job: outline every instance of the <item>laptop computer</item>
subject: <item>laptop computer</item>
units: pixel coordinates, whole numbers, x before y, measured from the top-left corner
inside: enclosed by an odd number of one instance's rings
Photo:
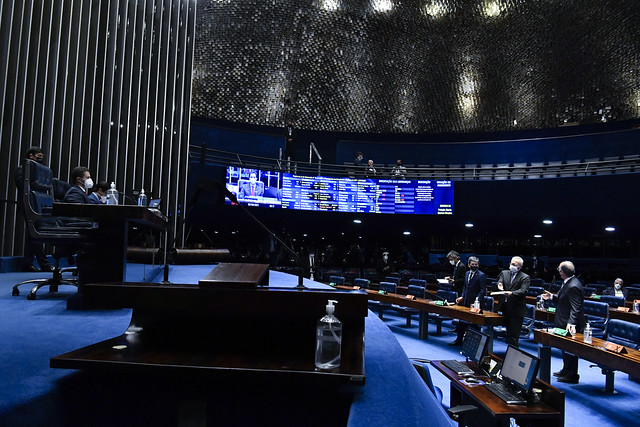
[[[148,207],[156,209],[159,209],[162,199],[158,199],[151,199],[149,203]]]

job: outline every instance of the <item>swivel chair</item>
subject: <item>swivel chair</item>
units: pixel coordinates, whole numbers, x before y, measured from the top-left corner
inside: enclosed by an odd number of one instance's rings
[[[23,187],[19,197],[21,198],[27,231],[31,237],[31,241],[37,243],[46,243],[54,245],[54,254],[55,264],[52,277],[48,279],[32,279],[21,282],[12,287],[12,296],[19,296],[19,286],[26,284],[35,284],[27,296],[27,300],[35,300],[37,290],[48,285],[50,292],[57,292],[60,284],[78,286],[77,280],[64,278],[61,274],[74,269],[64,269],[59,266],[60,257],[71,255],[78,247],[88,244],[88,233],[98,225],[88,219],[61,217],[56,217],[52,215],[54,196],[54,180],[52,171],[46,167],[28,159],[23,163],[24,179]]]

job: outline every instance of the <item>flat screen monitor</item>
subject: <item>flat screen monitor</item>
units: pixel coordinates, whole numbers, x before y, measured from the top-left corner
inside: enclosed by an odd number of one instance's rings
[[[508,381],[517,388],[529,394],[535,380],[539,366],[539,358],[538,358],[515,347],[509,345],[502,365],[501,373],[503,380]]]
[[[461,354],[465,356],[470,361],[479,364],[487,353],[487,346],[489,339],[488,335],[487,335],[470,327],[467,329],[463,340]]]

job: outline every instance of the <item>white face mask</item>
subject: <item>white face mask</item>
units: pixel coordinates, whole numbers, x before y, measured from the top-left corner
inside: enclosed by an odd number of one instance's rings
[[[388,255],[383,255],[383,260],[386,262],[388,259]]]
[[[107,199],[107,196],[101,196],[100,199],[101,203],[106,203]]]
[[[614,286],[616,290],[620,290],[621,288],[621,284],[618,283],[617,282]]]
[[[84,185],[85,190],[88,190],[92,188],[93,186],[93,182],[91,178],[89,178],[85,180]]]
[[[511,266],[509,267],[511,272],[514,273],[518,272],[518,266],[513,265],[509,265]]]
[[[255,185],[256,181],[257,181],[256,177],[250,177],[249,182],[250,180],[251,185]]]
[[[449,261],[451,265],[455,265],[456,264],[455,260],[449,260]]]

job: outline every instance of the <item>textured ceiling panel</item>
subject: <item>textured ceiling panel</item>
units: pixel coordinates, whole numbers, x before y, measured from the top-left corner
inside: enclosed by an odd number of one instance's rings
[[[640,8],[637,0],[218,0],[198,0],[192,113],[199,117],[279,127],[289,118],[301,129],[379,133],[426,133],[491,131],[556,127],[568,122],[590,123],[640,117]]]

